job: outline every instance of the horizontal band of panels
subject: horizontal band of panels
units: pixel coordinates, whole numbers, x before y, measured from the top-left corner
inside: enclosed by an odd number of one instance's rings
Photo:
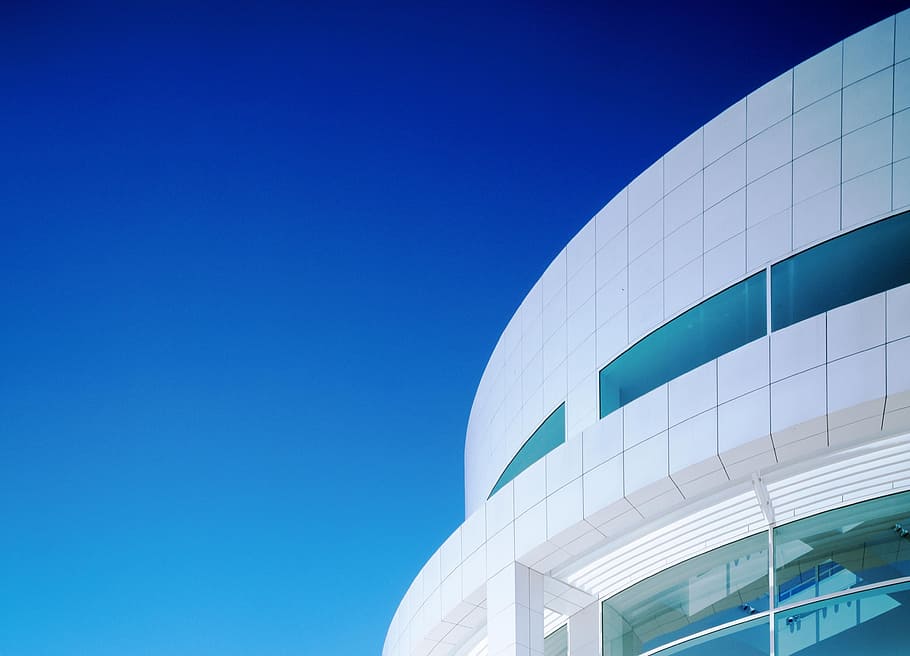
[[[599,373],[599,398],[601,418],[680,375],[767,334],[767,314],[768,280],[762,271],[702,302],[644,337],[605,366]],[[772,265],[770,278],[771,328],[777,330],[857,300],[910,283],[910,212],[905,212],[843,234]]]
[[[762,271],[714,295],[647,335],[599,371],[599,414],[602,418],[663,384],[767,334],[769,290],[771,301],[770,325],[776,330],[843,305],[910,282],[910,212],[905,212],[841,235],[772,265],[770,278]],[[506,467],[490,492],[490,497],[528,467],[564,442],[566,437],[565,403],[553,411],[526,441]]]

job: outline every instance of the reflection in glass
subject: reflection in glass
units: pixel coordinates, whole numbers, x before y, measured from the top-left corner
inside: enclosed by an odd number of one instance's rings
[[[687,656],[714,656],[723,655],[746,656],[766,656],[769,652],[769,634],[768,617],[763,618],[733,626],[683,643],[659,652],[659,656],[672,656],[677,654]]]
[[[849,506],[797,521],[775,529],[775,562],[778,605],[789,604],[861,586],[910,575],[910,493],[903,493]]]
[[[568,656],[568,635],[567,624],[549,634],[544,639],[544,656]]]
[[[627,589],[604,602],[602,608],[604,654],[612,656],[633,656],[671,641],[724,623],[743,618],[768,609],[768,554],[767,533],[761,533],[691,559],[657,574]]]
[[[910,651],[907,629],[910,624],[910,584],[902,584],[843,596],[827,601],[814,603],[775,615],[776,645],[775,652],[777,656],[851,656],[862,654],[881,656],[906,656]]]

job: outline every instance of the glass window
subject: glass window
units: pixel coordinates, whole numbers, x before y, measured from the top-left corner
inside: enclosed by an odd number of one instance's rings
[[[665,383],[695,368],[766,334],[766,274],[762,271],[706,300],[648,335],[619,356],[600,371],[600,417],[604,416]]]
[[[549,415],[524,444],[503,472],[490,493],[490,497],[535,462],[561,444],[565,442],[565,406],[562,404]]]
[[[680,638],[760,612],[768,610],[768,533],[762,533],[698,556],[661,572],[625,590],[605,601],[602,606],[603,622],[603,653],[612,656],[633,656]],[[764,646],[767,651],[767,633],[766,629]]]
[[[826,601],[813,603],[785,612],[775,614],[775,655],[782,656],[853,656],[860,654],[873,654],[877,656],[906,656],[910,651],[907,629],[910,624],[910,585],[906,583],[847,595]]]
[[[544,656],[568,656],[568,634],[567,625],[564,625],[548,635],[544,639]]]
[[[910,493],[902,493],[842,508],[790,523],[775,529],[774,559],[776,571],[777,601],[780,606],[861,586],[910,575]]]
[[[727,628],[680,644],[657,653],[661,656],[669,656],[678,654],[688,656],[713,656],[724,655],[747,656],[766,656],[769,652],[769,626],[767,616],[762,618],[732,626]]]
[[[834,308],[910,282],[910,211],[863,227],[825,242],[774,265],[771,272],[772,330],[777,330]]]

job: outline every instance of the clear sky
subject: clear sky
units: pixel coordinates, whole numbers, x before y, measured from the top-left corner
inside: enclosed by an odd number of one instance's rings
[[[497,337],[526,292],[572,235],[621,188],[673,145],[748,92],[824,47],[902,8],[906,2],[785,2],[736,8],[740,3],[476,3],[246,3],[33,3],[10,0],[0,4],[0,646],[0,656],[378,655],[397,603],[426,559],[463,519],[463,438],[473,393]]]

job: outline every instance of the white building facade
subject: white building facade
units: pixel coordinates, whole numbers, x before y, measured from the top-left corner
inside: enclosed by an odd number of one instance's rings
[[[383,649],[383,656],[637,656],[641,654],[770,654],[910,653],[910,510],[910,9],[861,31],[779,76],[717,116],[654,163],[591,219],[547,268],[506,327],[485,369],[472,407],[465,446],[465,521],[424,565],[394,614]]]

